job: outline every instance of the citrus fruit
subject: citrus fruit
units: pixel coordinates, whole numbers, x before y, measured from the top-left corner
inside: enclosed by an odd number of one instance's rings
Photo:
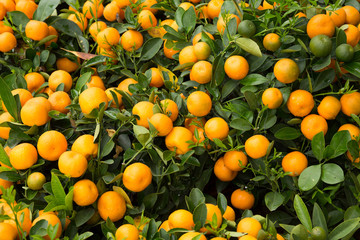
[[[354,49],[351,45],[344,43],[343,43],[336,48],[335,52],[336,58],[338,61],[345,62],[349,62],[353,59],[354,55]]]
[[[330,38],[326,35],[320,34],[321,35],[317,35],[310,40],[309,48],[314,55],[314,56],[319,57],[323,57],[327,56],[331,53],[332,47],[332,42]]]
[[[140,192],[142,191],[150,185],[152,180],[152,175],[151,170],[147,165],[137,162],[139,163],[134,163],[126,167],[122,177],[122,180],[125,187],[129,190],[135,192]]]

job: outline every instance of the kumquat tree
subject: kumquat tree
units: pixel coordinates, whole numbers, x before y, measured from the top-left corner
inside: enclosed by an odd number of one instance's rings
[[[360,236],[360,0],[188,0],[0,0],[0,240],[82,240],[86,239],[135,240],[358,240]]]

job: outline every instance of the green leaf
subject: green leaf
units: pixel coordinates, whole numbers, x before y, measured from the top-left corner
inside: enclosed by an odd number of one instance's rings
[[[194,210],[193,216],[193,220],[195,224],[199,223],[201,227],[202,226],[205,224],[207,215],[207,208],[205,204],[206,203],[202,203],[198,205]]]
[[[308,231],[311,231],[312,227],[312,224],[310,216],[307,208],[305,204],[299,195],[297,194],[294,199],[294,208],[298,218]]]
[[[88,209],[83,209],[78,212],[77,213],[75,217],[75,223],[76,227],[79,227],[86,223],[90,218],[94,215],[95,211],[93,208],[86,208]]]
[[[344,214],[344,220],[347,220],[356,218],[360,218],[360,207],[356,205],[355,205],[353,206],[352,206],[346,209],[345,213]]]
[[[212,75],[211,86],[215,87],[216,86],[220,86],[224,79],[225,75],[224,66],[225,62],[223,57],[222,55],[218,55],[215,59],[213,63],[212,71]]]
[[[9,158],[4,149],[2,145],[0,143],[1,148],[0,146],[0,161],[1,163],[11,167],[12,166],[10,162]]]
[[[227,204],[227,200],[225,196],[225,195],[220,192],[219,194],[218,192],[217,203],[217,204],[222,214],[224,214],[225,210],[226,212]]]
[[[133,129],[135,136],[144,147],[150,138],[150,133],[148,129],[142,126],[136,125],[135,126],[134,124]]]
[[[337,30],[336,35],[336,46],[338,46],[342,44],[347,43],[347,38],[345,33],[344,30],[343,30],[339,28],[335,29]]]
[[[314,206],[312,216],[313,227],[318,226],[322,227],[327,233],[328,231],[327,226],[326,219],[319,205],[315,201]]]
[[[66,196],[64,189],[57,175],[53,173],[52,172],[51,183],[51,187],[53,194],[55,198],[55,201],[60,204],[63,205],[65,204],[65,200]]]
[[[3,78],[0,77],[0,86],[1,84],[0,91],[0,95],[3,103],[10,114],[17,122],[19,118],[17,106],[16,101],[14,97],[11,92],[11,90],[7,83],[5,82]]]
[[[254,41],[248,38],[239,38],[235,40],[236,44],[245,51],[253,55],[258,57],[262,57],[262,54],[260,49],[257,43]]]
[[[230,126],[235,129],[243,131],[247,131],[251,129],[252,129],[252,127],[250,123],[246,120],[240,118],[236,118],[238,119],[235,119],[230,122]]]
[[[72,211],[73,209],[73,187],[71,187],[70,191],[68,193],[65,198],[65,204],[66,208],[68,211]]]
[[[321,174],[321,166],[320,164],[318,165],[313,165],[306,168],[300,175],[298,180],[298,184],[299,188],[303,191],[308,191],[315,187],[319,180],[320,180]]]
[[[105,56],[96,56],[88,60],[84,66],[85,67],[90,67],[95,65],[100,64],[105,62],[107,57]]]
[[[343,65],[343,67],[350,73],[359,78],[360,78],[360,62],[350,62]]]
[[[325,140],[323,132],[320,132],[314,136],[311,142],[312,150],[313,153],[316,158],[320,161],[323,159],[325,148]]]
[[[38,5],[38,7],[35,12],[33,16],[33,18],[34,20],[43,21],[49,17],[54,11],[59,4],[60,4],[60,0],[41,0]]]
[[[59,31],[71,37],[76,37],[76,35],[82,35],[81,29],[79,28],[77,24],[74,23],[74,22],[67,19],[58,18],[52,25],[53,27]]]
[[[331,158],[335,158],[343,154],[347,151],[347,144],[351,139],[351,137],[349,131],[341,131],[335,133],[332,138],[330,144],[331,147],[334,151],[330,157]]]
[[[26,25],[30,20],[23,12],[17,11],[10,11],[12,12],[8,12],[7,15],[12,21],[15,26],[19,27],[20,25],[24,28]]]
[[[354,219],[350,219],[343,222],[337,226],[330,232],[328,236],[328,240],[336,240],[340,239],[344,237],[351,232],[357,228],[359,228],[359,226],[360,218],[356,218]]]
[[[195,29],[196,21],[196,16],[195,9],[192,7],[189,8],[189,9],[185,11],[185,12],[182,16],[182,24],[185,29],[186,29],[186,33],[190,33],[191,32]]]
[[[250,86],[259,85],[264,83],[269,82],[269,79],[259,74],[250,74],[245,77],[245,78],[241,80],[241,84],[245,85],[246,86]]]
[[[249,106],[251,110],[255,110],[257,107],[259,103],[255,94],[256,93],[254,93],[250,91],[248,91],[244,92],[244,94],[245,98],[248,103]]]
[[[268,192],[265,196],[265,203],[267,207],[270,211],[275,211],[276,209],[282,205],[285,199],[283,195],[278,192]]]
[[[139,61],[147,61],[153,58],[159,50],[161,47],[163,43],[163,40],[160,38],[152,38],[145,42],[144,46],[142,47],[141,54]]]
[[[313,71],[318,71],[330,65],[331,61],[331,56],[330,53],[327,57],[321,58],[317,61],[315,63],[312,68]]]
[[[91,72],[87,72],[83,74],[78,78],[78,80],[76,82],[75,89],[80,92],[83,87],[90,79],[91,77]]]
[[[283,140],[293,140],[301,136],[301,132],[298,130],[294,128],[290,127],[284,127],[275,132],[274,136],[278,139]]]
[[[336,164],[332,163],[327,163],[322,166],[322,170],[321,179],[322,181],[328,184],[336,184],[341,182],[344,181],[344,173],[341,167]]]
[[[82,51],[82,52],[87,53],[89,52],[89,43],[87,39],[81,35],[76,35],[77,40],[80,47]]]

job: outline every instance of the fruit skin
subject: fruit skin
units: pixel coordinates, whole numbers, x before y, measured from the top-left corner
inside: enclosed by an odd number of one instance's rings
[[[176,210],[170,214],[168,218],[169,224],[170,229],[177,228],[184,228],[188,230],[192,230],[194,228],[195,224],[193,220],[193,215],[192,213],[188,211],[183,209],[178,209],[180,210]]]
[[[123,174],[122,179],[124,186],[129,190],[133,192],[140,192],[144,190],[150,185],[152,180],[152,175],[151,170],[147,165],[137,162],[139,163],[134,163],[125,168],[125,170]]]
[[[116,231],[115,236],[116,240],[121,240],[125,239],[130,240],[138,240],[139,238],[139,231],[134,225],[128,224],[122,224]]]
[[[18,236],[18,233],[16,228],[10,224],[9,223],[1,222],[0,225],[0,240],[16,240]]]
[[[225,182],[229,182],[236,178],[236,177],[238,173],[237,171],[233,171],[226,167],[224,163],[224,159],[225,158],[221,157],[216,162],[214,166],[214,173],[217,178],[221,181]]]
[[[251,236],[256,237],[257,237],[258,233],[262,227],[259,221],[253,218],[247,217],[242,219],[241,219],[237,226],[237,232],[241,232],[246,233]]]
[[[265,156],[267,152],[268,147],[270,144],[269,140],[266,137],[262,135],[255,135],[246,140],[245,145],[245,150],[248,156],[249,156],[254,159],[257,159]]]
[[[11,33],[7,32],[5,32],[0,34],[0,43],[1,43],[0,47],[0,51],[4,53],[7,52],[11,51],[12,49],[16,47],[17,43],[16,37]]]
[[[21,118],[23,123],[28,126],[33,126],[35,125],[40,126],[44,125],[48,122],[50,121],[50,117],[48,115],[51,109],[51,105],[49,101],[46,98],[42,97],[36,97],[27,101],[22,108],[20,112]]]
[[[311,52],[317,57],[324,57],[330,54],[332,49],[332,43],[331,39],[328,36],[321,34],[312,38],[309,45]]]
[[[256,34],[256,27],[254,23],[252,21],[248,20],[244,20],[240,22],[238,26],[238,33],[244,37],[249,38],[250,38]]]
[[[174,127],[170,133],[166,136],[165,141],[166,146],[170,151],[174,151],[176,147],[176,154],[184,154],[191,150],[189,149],[190,144],[186,142],[188,141],[192,141],[193,139],[193,135],[190,130],[187,129],[183,127]]]
[[[248,161],[246,155],[245,156],[244,152],[240,151],[232,150],[234,151],[229,151],[225,153],[224,158],[224,163],[226,167],[233,171],[240,171],[246,166]]]
[[[314,227],[311,231],[311,233],[310,233],[313,240],[326,240],[327,236],[327,234],[325,230],[321,227],[319,226]]]
[[[33,40],[38,41],[39,41],[48,36],[49,32],[49,30],[48,25],[44,22],[39,21],[35,20],[31,20],[26,24],[25,29],[25,33],[27,37]]]
[[[36,225],[35,224],[41,220],[45,219],[48,223],[49,224],[53,226],[58,225],[58,228],[55,239],[59,238],[61,236],[62,230],[62,225],[60,220],[54,213],[50,212],[45,212],[35,219],[32,224],[32,227]],[[46,240],[50,240],[50,238],[47,234],[46,236],[42,237]]]
[[[77,152],[81,154],[88,160],[91,158],[95,158],[97,156],[98,152],[98,143],[94,143],[94,136],[88,134],[84,134],[84,135],[79,136],[74,142],[71,148],[71,151]]]
[[[298,79],[300,72],[299,68],[295,61],[291,59],[287,58],[284,58],[280,60],[274,65],[274,74],[277,80],[281,82],[281,83],[288,84],[294,82]]]
[[[213,220],[214,215],[215,216],[217,225],[215,226],[218,228],[221,226],[222,222],[222,215],[220,210],[218,206],[213,204],[208,203],[206,204],[207,212],[206,220],[205,224],[211,224]],[[209,231],[204,227],[200,229],[200,232],[209,233]]]
[[[88,163],[86,159],[82,154],[72,151],[66,151],[59,157],[58,164],[59,171],[68,176],[75,178],[82,176],[86,171],[87,169]]]
[[[235,213],[234,209],[229,206],[227,206],[225,211],[223,215],[223,218],[229,221],[235,221]]]
[[[127,30],[121,37],[120,42],[123,48],[127,51],[129,51],[129,52],[138,50],[143,44],[143,37],[141,33],[137,31],[133,30]]]
[[[155,113],[149,120],[149,121],[155,128],[158,132],[157,136],[167,136],[171,131],[173,127],[173,123],[171,119],[167,115],[160,113]]]
[[[178,239],[181,240],[191,240],[199,235],[201,233],[195,232],[188,232],[184,234]],[[199,239],[200,240],[206,240],[206,238],[202,233]]]
[[[284,172],[289,172],[290,174],[288,175],[293,177],[295,176],[299,176],[304,169],[308,166],[308,161],[305,155],[302,153],[298,151],[294,151],[289,153],[282,159],[282,165]]]
[[[66,151],[68,146],[67,140],[63,134],[57,131],[53,130],[49,131],[46,131],[39,137],[37,145],[37,149],[40,156],[45,159],[49,161],[55,161],[59,159],[60,155]]]
[[[263,45],[266,50],[273,52],[275,52],[280,48],[281,44],[280,36],[278,34],[274,33],[270,33],[266,35],[263,40]]]
[[[247,61],[244,57],[236,55],[230,57],[225,61],[224,68],[225,72],[228,77],[235,80],[240,80],[246,77],[249,71],[249,65]]]
[[[306,138],[310,140],[317,134],[322,131],[324,135],[326,134],[328,129],[328,125],[326,121],[322,116],[314,114],[310,114],[303,119],[301,123],[301,131]]]
[[[154,104],[150,102],[144,101],[140,101],[142,102],[139,102],[134,106],[132,110],[132,114],[135,115],[139,116],[140,119],[136,119],[136,124],[140,126],[142,126],[146,128],[149,128],[149,124],[148,120],[153,116],[153,108]]]
[[[360,93],[358,92],[354,92],[352,93],[345,94],[340,98],[341,108],[342,112],[346,115],[349,116],[351,116],[351,114],[359,115],[360,113]]]
[[[46,179],[45,175],[39,172],[34,172],[30,174],[27,179],[27,183],[28,187],[32,190],[41,190],[46,181]]]
[[[204,128],[206,136],[212,141],[216,138],[221,140],[225,139],[228,135],[229,131],[229,127],[226,121],[223,119],[219,117],[215,117],[210,119],[205,123],[205,124]]]
[[[105,103],[105,110],[107,107],[108,103],[108,99],[106,94],[104,90],[101,89],[96,87],[92,87],[85,90],[80,94],[79,98],[79,102],[81,110],[84,114],[90,114],[92,110],[97,109],[98,109],[101,103]]]
[[[281,91],[277,88],[269,88],[265,90],[262,95],[262,103],[270,109],[275,109],[280,107],[283,101],[283,97]]]
[[[187,101],[187,106],[189,113],[197,117],[203,117],[210,113],[212,107],[212,103],[211,99],[208,94],[205,93],[201,91],[195,91],[188,96]]]
[[[74,184],[73,196],[73,200],[77,205],[82,206],[88,206],[92,204],[97,200],[99,193],[95,183],[90,180],[86,179],[82,179]]]
[[[350,45],[345,43],[338,46],[335,51],[336,58],[338,61],[345,62],[349,62],[353,59],[354,55],[354,48]]]
[[[300,90],[293,91],[290,95],[287,102],[287,107],[291,114],[292,113],[294,116],[299,117],[303,117],[309,114],[312,110],[315,104],[313,97],[311,93],[307,91],[299,89]]]
[[[251,209],[253,206],[255,202],[255,198],[253,194],[244,190],[238,189],[234,191],[231,196],[231,203],[233,206],[234,207],[241,210]]]
[[[350,135],[352,140],[356,140],[360,135],[360,129],[356,126],[352,124],[343,124],[338,130],[338,131],[342,131],[346,130],[349,131]]]
[[[38,158],[38,154],[36,149],[32,144],[26,143],[21,143],[13,148],[10,153],[9,156],[10,162],[13,167],[18,170],[24,170],[29,168],[35,164],[37,162]]]
[[[98,211],[102,219],[106,221],[107,218],[111,218],[109,219],[113,222],[119,221],[118,220],[122,219],[125,214],[126,210],[126,206],[124,198],[118,193],[114,191],[109,191],[104,193],[99,197],[98,204],[97,203],[98,209]]]
[[[332,120],[336,118],[341,109],[341,105],[339,100],[336,98],[332,96],[326,96],[320,103],[317,109],[319,114],[327,120]]]
[[[14,121],[14,118],[10,115],[11,114],[7,112],[3,112],[0,116],[0,123],[1,123],[7,122]],[[11,127],[0,127],[0,138],[2,138],[6,140],[9,138],[10,128]]]
[[[326,35],[331,38],[334,35],[335,31],[335,25],[330,16],[328,16],[324,14],[319,14],[314,16],[310,19],[310,20],[307,25],[307,33],[308,35],[311,39],[316,36],[322,34]]]

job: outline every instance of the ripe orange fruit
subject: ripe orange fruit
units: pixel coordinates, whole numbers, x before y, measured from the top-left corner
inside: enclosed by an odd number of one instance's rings
[[[70,150],[81,154],[87,159],[94,158],[97,156],[98,152],[98,143],[94,143],[94,136],[88,134],[84,134],[84,135],[79,136],[74,142]]]
[[[207,6],[208,12],[209,17],[212,19],[214,19],[214,18],[219,16],[221,10],[222,4],[225,2],[222,0],[211,0],[208,4]]]
[[[214,40],[214,36],[211,34],[207,32],[201,32],[197,34],[193,37],[192,43],[195,47],[196,43],[200,42],[201,38],[202,38],[202,34],[206,34],[210,39]]]
[[[138,50],[143,44],[143,37],[141,33],[135,30],[129,30],[125,32],[124,32],[122,36],[120,41],[121,45],[124,49],[124,50],[129,51],[129,52]]]
[[[73,200],[77,205],[82,206],[88,206],[94,203],[97,199],[99,194],[96,186],[95,183],[90,180],[86,179],[82,179],[74,184],[73,193]]]
[[[13,117],[7,112],[3,112],[0,116],[0,124],[3,123],[13,121],[15,121]],[[0,127],[0,138],[2,138],[6,140],[9,138],[10,128],[11,127]]]
[[[27,232],[27,236],[30,231],[31,225],[31,213],[29,209],[30,208],[25,208],[17,212],[16,215],[18,221],[18,225],[15,220],[15,215],[13,211],[11,209],[10,205],[6,203],[4,199],[0,199],[0,208],[3,209],[3,214],[7,215],[11,218],[3,221],[3,222],[11,225],[16,229],[20,226],[24,232]],[[12,202],[14,203],[11,203],[13,209],[15,207],[17,208],[18,207],[16,202]],[[24,237],[25,239],[25,236],[18,236],[20,237]]]
[[[122,224],[116,231],[115,236],[116,240],[121,240],[125,239],[130,240],[138,240],[139,238],[139,231],[134,225],[128,224]]]
[[[69,15],[67,19],[74,22],[80,29],[82,31],[83,31],[87,28],[88,22],[88,21],[84,14],[83,14],[79,12],[75,12],[77,13],[71,14]]]
[[[218,206],[213,204],[207,203],[206,205],[207,211],[207,215],[205,224],[207,223],[211,224],[211,221],[212,223],[214,217],[216,218],[217,228],[218,228],[221,226],[222,222],[222,215],[220,210]],[[202,228],[201,230],[200,228],[200,232],[206,232],[207,230],[206,228]]]
[[[188,141],[193,141],[193,135],[190,130],[187,129],[183,127],[174,127],[170,133],[166,136],[165,141],[166,147],[171,151],[176,151],[176,154],[184,154],[190,151],[189,145]]]
[[[221,156],[216,162],[214,166],[214,173],[216,177],[220,180],[224,182],[228,182],[234,180],[238,173],[237,171],[233,171],[226,167],[224,162],[224,158],[222,157]]]
[[[236,55],[234,55],[230,57],[225,61],[224,69],[227,76],[232,79],[236,80],[240,80],[246,77],[249,71],[249,65],[247,61],[244,57]]]
[[[279,234],[276,235],[277,240],[286,240]]]
[[[198,232],[186,232],[188,233],[184,233],[179,239],[180,240],[191,240],[195,238],[197,239],[199,235],[200,235],[200,236],[199,240],[206,240],[206,237],[202,234]]]
[[[345,94],[340,98],[341,108],[342,112],[346,115],[349,116],[352,114],[359,115],[360,113],[360,93],[358,92],[355,92],[351,93]]]
[[[160,225],[159,230],[159,232],[162,228],[163,229],[166,231],[172,230],[171,229],[169,225],[169,221],[167,220],[166,220]]]
[[[14,240],[18,239],[18,235],[17,228],[10,224],[9,223],[1,222],[0,225],[0,233],[2,237],[0,237],[0,239],[7,240]]]
[[[13,182],[5,180],[5,179],[0,178],[0,186],[1,186],[5,189],[7,189],[14,184],[13,183]],[[4,193],[2,191],[0,188],[0,195]]]
[[[77,59],[77,62],[72,61],[69,59],[65,57],[61,58],[58,58],[56,62],[56,65],[58,70],[63,70],[69,73],[76,71],[80,65],[80,61],[78,57]]]
[[[235,221],[235,213],[234,209],[229,206],[227,206],[225,211],[223,215],[223,218],[229,221]]]
[[[23,12],[30,20],[33,19],[33,15],[36,10],[38,6],[35,2],[26,0],[21,0],[16,3],[15,10],[18,11]]]
[[[164,81],[162,73],[158,68],[153,68],[155,67],[151,68],[151,81],[149,85],[152,87],[156,87],[159,88],[163,86],[164,85]]]
[[[187,101],[187,108],[190,114],[191,114],[197,117],[201,117],[205,116],[210,113],[212,107],[212,103],[211,99],[207,93],[200,91],[195,91],[188,96]]]
[[[342,9],[344,10],[346,15],[345,19],[345,23],[350,24],[357,26],[357,25],[360,21],[360,14],[358,10],[354,7],[349,5],[348,6],[344,6]]]
[[[58,92],[55,92],[49,96],[48,101],[49,101],[51,105],[51,109],[54,110],[58,111],[65,114],[70,110],[65,108],[71,104],[71,100],[69,95],[65,92],[61,91],[56,91]]]
[[[115,222],[123,218],[124,215],[126,211],[126,204],[124,198],[118,193],[114,191],[110,191],[103,193],[100,197],[97,206],[98,207],[98,211],[102,219],[105,220],[108,218],[113,222]]]
[[[30,174],[27,179],[27,186],[32,190],[40,190],[42,189],[44,184],[46,183],[46,179],[45,175],[40,172],[34,172]]]
[[[50,116],[49,118],[48,114],[51,109],[51,105],[49,101],[46,98],[42,97],[36,97],[27,101],[22,108],[20,112],[21,118],[23,123],[28,126],[32,126],[35,125],[40,126],[45,125],[49,120],[50,122]]]
[[[112,87],[107,89],[106,89],[105,93],[106,93],[108,101],[109,102],[111,102],[110,106],[116,108],[117,106],[113,96],[113,94],[115,94],[117,101],[120,107],[122,104],[122,95],[116,91],[115,92],[116,87]]]
[[[199,42],[194,45],[194,51],[195,55],[198,60],[205,60],[209,57],[211,53],[211,49],[209,45],[207,43],[203,42]]]
[[[293,177],[295,176],[299,176],[304,169],[307,168],[308,164],[308,161],[306,156],[302,153],[298,151],[294,151],[289,153],[282,159],[282,167],[284,171],[285,172],[289,172],[290,174],[288,175]]]
[[[86,83],[86,85],[88,88],[93,87],[97,87],[105,91],[106,90],[103,80],[98,76],[95,75],[91,76],[90,82]]]
[[[280,48],[281,44],[280,36],[278,34],[274,33],[270,33],[266,35],[265,36],[263,40],[263,45],[266,50],[274,52],[278,50]]]
[[[277,88],[269,88],[265,90],[262,95],[262,103],[270,109],[275,109],[280,107],[283,101],[283,97],[281,91]]]
[[[147,29],[153,27],[155,27],[157,24],[157,20],[154,14],[149,10],[143,10],[139,13],[138,18],[138,22],[141,26],[143,29]]]
[[[29,168],[35,164],[37,162],[38,158],[38,154],[36,149],[32,144],[26,143],[21,143],[13,148],[10,153],[9,155],[9,159],[11,164],[15,169],[20,170],[24,170]]]
[[[107,24],[105,22],[101,21],[97,21],[93,23],[92,23],[89,28],[89,32],[95,41],[97,41],[97,34],[103,30],[107,28]],[[116,3],[115,5],[117,6]]]
[[[27,101],[33,98],[32,94],[28,91],[28,90],[19,88],[11,91],[12,95],[14,96],[18,95],[19,97],[21,106],[23,107]],[[2,103],[2,107],[4,111],[8,111],[7,110],[5,106],[3,101]]]
[[[3,5],[5,8],[7,12],[15,11],[16,10],[16,6],[14,1],[12,0],[0,0],[0,3],[3,4]]]
[[[201,84],[205,84],[210,82],[212,78],[212,65],[210,62],[204,61],[197,61],[193,66],[190,73],[190,80],[195,81]]]
[[[151,7],[158,2],[156,1],[158,0],[144,0],[140,3],[139,8],[142,9],[149,10],[154,14],[156,14],[158,10],[154,8]],[[135,1],[137,4],[137,0]]]
[[[107,107],[108,103],[108,99],[106,94],[104,90],[101,89],[96,87],[92,87],[85,90],[80,94],[79,98],[79,102],[81,110],[84,114],[90,114],[92,110],[97,109],[98,109],[101,103],[105,103],[105,110]]]
[[[257,238],[249,235],[244,235],[246,236],[239,237],[238,240],[257,240]]]
[[[5,7],[1,2],[0,4],[0,20],[3,20],[7,12]]]
[[[310,38],[312,38],[318,35],[322,34],[326,35],[331,38],[334,35],[335,31],[335,25],[330,16],[323,14],[320,14],[313,16],[309,21],[307,25],[307,33]]]
[[[250,217],[246,217],[246,218],[241,219],[237,226],[237,232],[247,233],[249,235],[255,237],[257,237],[258,233],[262,227],[259,221],[255,219]]]
[[[224,158],[224,163],[226,167],[233,171],[240,171],[247,165],[248,159],[247,161],[247,156],[241,151],[233,150],[225,153]]]
[[[165,99],[160,101],[161,108],[163,109],[164,113],[168,115],[173,122],[177,119],[179,112],[177,104],[172,100],[170,99]]]
[[[155,128],[158,132],[157,136],[164,136],[168,135],[171,131],[173,127],[173,123],[171,119],[167,115],[160,113],[155,113],[149,120],[149,121]]]
[[[181,65],[186,63],[190,63],[191,62],[195,63],[199,60],[196,57],[195,53],[194,48],[193,46],[187,46],[180,51],[179,56],[179,64]]]
[[[195,129],[197,129],[198,130],[204,128],[205,122],[206,124],[206,119],[204,118],[186,118],[184,124],[185,128],[189,129],[194,135]]]
[[[12,28],[10,27],[12,26],[5,25],[3,21],[0,21],[0,34],[5,32],[14,33]]]
[[[111,2],[105,6],[103,13],[103,15],[106,20],[110,22],[114,22],[115,21],[119,18],[121,20],[123,20],[125,18],[125,14],[124,10],[119,7],[116,3],[117,2],[113,1]]]
[[[339,100],[336,98],[332,96],[326,96],[320,103],[317,109],[317,110],[319,114],[320,115],[326,119],[329,120],[335,119],[341,109],[341,105]]]
[[[355,26],[350,24],[348,24],[346,29],[344,31],[347,37],[347,43],[353,47],[355,47],[359,41],[360,39],[360,33],[359,29]]]
[[[47,47],[50,46],[52,42],[56,43],[58,41],[58,37],[59,35],[57,31],[54,27],[50,26],[49,27],[49,35],[47,36],[56,36],[56,38],[52,39],[45,43],[46,48]]]
[[[114,0],[114,2],[116,2],[120,8],[126,8],[126,7],[131,5],[133,3],[137,1],[133,0]]]
[[[164,54],[167,58],[172,59],[173,59],[173,55],[181,51],[179,50],[175,50],[174,47],[170,48],[169,49],[166,45],[166,42],[167,40],[164,41],[164,46],[163,51],[164,49]]]
[[[26,24],[25,31],[26,37],[36,41],[40,41],[41,40],[49,35],[49,29],[48,25],[44,22],[39,21],[35,20],[31,20]]]
[[[294,60],[288,58],[284,58],[280,60],[274,65],[274,74],[277,80],[285,84],[288,84],[293,82],[296,81],[300,73],[299,67],[298,66]]]
[[[139,116],[139,119],[136,119],[137,126],[138,125],[142,126],[148,128],[149,128],[149,124],[148,121],[153,115],[154,114],[153,111],[154,104],[150,102],[145,101],[141,101],[134,105],[133,109],[132,110],[132,114],[135,115]]]
[[[82,10],[82,12],[88,20],[89,19],[96,18],[94,19],[100,18],[103,14],[104,7],[101,0],[87,0],[84,4]]]
[[[360,136],[360,129],[356,126],[352,124],[343,124],[338,130],[338,131],[342,131],[346,130],[349,131],[351,138],[354,140]]]
[[[309,114],[312,110],[315,104],[314,101],[313,97],[311,93],[307,91],[299,89],[291,93],[287,102],[287,107],[288,109],[294,116],[299,117],[303,117]]]
[[[360,161],[360,157],[359,157],[354,160],[354,159],[349,151],[348,150],[346,154],[349,160],[354,163],[359,163]],[[360,155],[360,152],[359,153]]]
[[[151,170],[147,165],[137,162],[139,163],[134,163],[126,167],[122,177],[122,180],[125,187],[129,190],[133,192],[140,192],[147,188],[151,183],[152,179],[152,175]]]
[[[44,220],[48,222],[48,225],[50,225],[54,227],[57,225],[58,225],[58,229],[55,238],[56,239],[60,237],[62,232],[62,225],[60,220],[54,213],[50,212],[46,212],[42,214],[33,221],[32,226],[33,226],[38,222],[41,220]],[[47,235],[42,237],[46,240],[50,240],[50,237]]]
[[[12,49],[16,47],[17,43],[16,37],[12,33],[8,32],[5,32],[0,34],[0,51],[4,53],[7,52],[11,51]]]
[[[223,118],[217,117],[213,117],[207,121],[204,127],[205,133],[208,138],[213,141],[215,137],[216,138],[222,140],[226,138],[228,135],[229,131],[229,127],[227,123]]]
[[[112,27],[109,27],[99,32],[96,37],[97,39],[98,46],[105,49],[110,50],[112,46],[119,44],[120,36],[118,30]]]
[[[269,140],[264,136],[262,135],[254,135],[246,140],[245,145],[245,150],[248,156],[249,156],[254,159],[257,159],[265,156],[267,152],[268,148],[270,144]]]
[[[198,8],[196,12],[197,17],[200,19],[208,19],[209,17],[208,11],[208,7],[206,6],[202,6]]]
[[[334,11],[332,10],[327,10],[326,13],[326,15],[330,16],[330,17],[334,23],[336,27],[338,27],[342,26],[345,22],[346,18],[346,14],[343,8],[340,8]]]
[[[37,91],[42,85],[43,84],[45,83],[45,79],[41,74],[36,72],[31,72],[33,73],[29,73],[24,76],[25,79],[27,84],[27,89],[31,92]]]
[[[195,225],[193,219],[193,214],[187,210],[179,209],[180,210],[176,210],[170,214],[168,218],[170,229],[177,228],[183,228],[188,230],[192,230],[193,229]]]
[[[66,139],[64,135],[63,134],[59,132],[54,130],[50,130],[43,133],[39,138],[37,144],[37,149],[40,156],[45,159],[51,161],[55,161],[59,159],[59,158],[67,149],[68,144]]]
[[[64,86],[64,91],[66,92],[70,91],[71,88],[73,83],[71,75],[67,72],[63,70],[56,70],[50,75],[48,80],[49,84],[49,88],[54,92],[56,91],[57,87],[61,84],[65,85]]]
[[[239,17],[234,14],[225,14],[224,16],[222,15],[219,16],[217,23],[217,29],[221,35],[222,34],[223,34],[225,30],[227,25],[231,20],[231,19],[235,18],[236,20],[236,26],[238,26],[240,22],[240,21]]]
[[[238,189],[234,191],[231,196],[231,203],[233,206],[234,207],[241,210],[251,209],[253,207],[255,200],[255,198],[253,194],[244,190]]]
[[[129,85],[133,84],[137,84],[137,81],[131,78],[128,78],[126,79],[121,82],[120,83],[117,88],[120,90],[121,90],[127,93],[131,96],[132,94],[129,90]]]
[[[188,2],[184,2],[178,5],[180,6],[177,7],[182,8],[185,10],[185,11],[192,7],[194,9],[195,11],[195,9],[194,5]]]
[[[71,177],[76,178],[81,176],[86,172],[88,164],[87,160],[82,154],[72,151],[67,151],[60,155],[58,162],[59,171],[66,175]]]
[[[322,116],[314,114],[310,114],[303,119],[301,123],[301,131],[306,138],[310,140],[317,134],[322,131],[324,135],[326,134],[328,129],[328,125],[326,121]]]

